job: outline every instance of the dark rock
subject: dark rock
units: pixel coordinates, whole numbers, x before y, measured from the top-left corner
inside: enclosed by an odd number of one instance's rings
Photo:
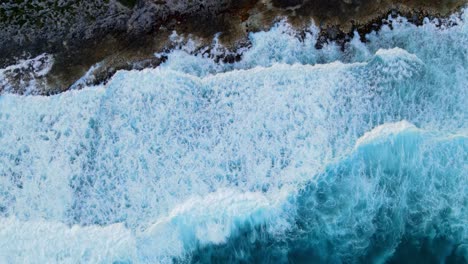
[[[40,77],[40,84],[49,87],[38,93],[49,94],[44,90],[50,89],[53,93],[65,90],[88,71],[91,66],[99,62],[103,69],[94,82],[102,81],[119,69],[140,68],[145,66],[152,67],[158,63],[145,63],[154,59],[153,54],[169,46],[168,37],[174,30],[181,34],[189,34],[209,44],[215,34],[221,33],[220,40],[226,46],[233,49],[245,41],[247,33],[267,29],[280,17],[287,17],[292,24],[298,27],[305,27],[311,18],[323,28],[317,48],[329,40],[333,40],[344,43],[352,31],[368,32],[378,26],[389,11],[394,10],[407,16],[415,23],[421,23],[423,17],[429,15],[446,15],[468,2],[467,0],[340,0],[97,0],[7,0],[0,3],[0,68],[15,64],[19,59],[34,58],[44,53],[53,54],[55,64],[45,76]],[[228,62],[237,61],[238,57],[230,55],[219,59]],[[20,93],[25,89],[18,87],[13,89]]]
[[[274,0],[272,1],[275,7],[282,8],[292,7],[299,6],[303,4],[303,0]]]

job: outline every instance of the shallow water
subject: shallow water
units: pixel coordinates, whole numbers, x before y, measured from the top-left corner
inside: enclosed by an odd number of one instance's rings
[[[438,26],[438,19],[418,27],[401,18],[391,19],[392,29],[388,26],[368,35],[366,44],[355,37],[343,50],[332,42],[319,51],[315,49],[317,31],[313,26],[303,39],[284,21],[269,31],[251,34],[252,47],[243,51],[242,60],[233,64],[217,63],[208,56],[190,54],[194,44],[189,43],[169,53],[167,62],[156,69],[118,72],[107,84],[47,97],[4,94],[0,98],[0,263],[170,263],[174,262],[333,263],[462,263],[468,261],[468,143],[467,139],[468,67],[468,12],[443,22],[451,26]],[[210,55],[219,51],[216,45]]]

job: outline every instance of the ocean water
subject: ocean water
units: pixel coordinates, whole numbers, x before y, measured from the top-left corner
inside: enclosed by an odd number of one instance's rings
[[[224,51],[215,38],[210,52],[193,54],[196,44],[174,33],[173,38],[182,44],[164,55],[168,60],[158,68],[139,71],[120,71],[106,84],[46,97],[0,94],[0,263],[468,263],[468,12],[464,11],[446,20],[427,20],[419,27],[401,17],[389,19],[389,25],[367,35],[365,43],[357,36],[343,48],[331,42],[319,50],[315,49],[318,31],[314,26],[302,37],[283,20],[269,31],[250,34],[251,46],[242,50],[242,60],[231,64],[218,62],[210,57]]]

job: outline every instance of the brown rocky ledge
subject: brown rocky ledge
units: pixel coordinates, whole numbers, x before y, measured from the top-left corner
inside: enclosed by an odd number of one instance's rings
[[[37,94],[53,94],[66,90],[86,72],[93,65],[100,62],[94,73],[95,78],[87,80],[87,84],[105,81],[119,69],[136,69],[157,66],[161,61],[152,54],[171,46],[167,38],[174,30],[183,35],[187,35],[209,44],[216,33],[220,33],[220,40],[226,47],[234,49],[245,42],[248,33],[267,29],[275,22],[284,17],[297,28],[303,28],[312,20],[321,28],[324,39],[340,40],[356,29],[362,34],[370,31],[390,12],[398,12],[408,17],[415,23],[420,23],[425,16],[443,17],[467,4],[468,0],[118,0],[7,0],[0,4],[0,69],[12,64],[20,58],[37,56],[44,53],[53,55],[54,63],[50,71],[43,76],[37,76],[25,70],[14,69],[4,72],[11,80],[9,89],[19,93],[25,93],[26,89],[18,80],[36,79]],[[0,83],[0,93],[7,88]]]

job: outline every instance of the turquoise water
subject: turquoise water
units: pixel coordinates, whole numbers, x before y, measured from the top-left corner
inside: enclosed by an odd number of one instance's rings
[[[368,35],[365,44],[356,37],[343,49],[332,42],[319,51],[315,49],[317,30],[313,25],[303,39],[285,22],[278,23],[271,31],[250,34],[252,46],[243,50],[242,60],[232,64],[217,63],[209,57],[223,51],[215,39],[209,55],[190,55],[197,43],[183,41],[174,33],[173,41],[181,41],[180,47],[166,54],[167,60],[161,67],[139,71],[120,71],[106,84],[46,97],[5,94],[0,96],[0,263],[282,263],[463,263],[468,261],[468,143],[467,139],[468,43],[467,11],[444,21],[427,21],[421,26],[412,25],[403,18],[390,19],[392,24]]]

